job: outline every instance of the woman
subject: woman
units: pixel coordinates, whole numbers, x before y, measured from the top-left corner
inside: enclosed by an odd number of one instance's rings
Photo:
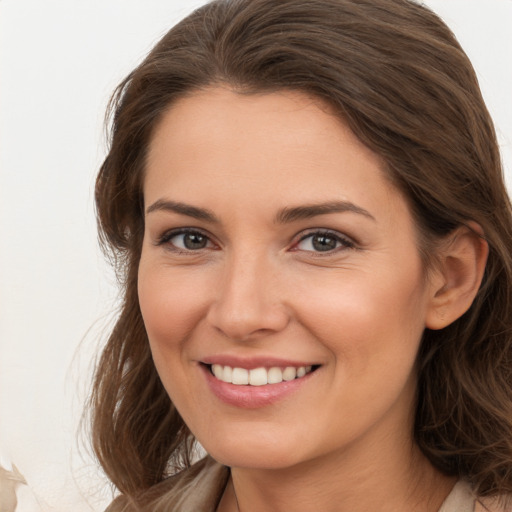
[[[96,194],[101,240],[117,267],[125,295],[122,310],[98,365],[92,402],[94,447],[104,469],[121,494],[108,510],[255,512],[264,510],[403,511],[508,510],[506,495],[512,491],[510,303],[512,235],[510,203],[504,187],[495,134],[470,63],[447,27],[427,8],[406,0],[238,0],[211,2],[173,28],[119,87],[112,103],[113,125],[110,150],[98,176]],[[196,439],[210,455],[198,456]]]

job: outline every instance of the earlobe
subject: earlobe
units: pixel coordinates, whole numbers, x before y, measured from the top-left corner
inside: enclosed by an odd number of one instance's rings
[[[465,313],[470,307],[479,289],[483,276],[488,254],[488,243],[484,238],[482,228],[474,222],[470,222],[465,226],[461,226],[449,235],[439,251],[439,261],[435,276],[432,280],[432,288],[429,307],[426,319],[426,327],[433,329],[441,329],[449,325]]]

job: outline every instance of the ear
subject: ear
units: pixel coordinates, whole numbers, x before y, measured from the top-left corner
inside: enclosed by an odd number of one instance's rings
[[[483,230],[477,223],[469,222],[466,226],[462,226],[449,234],[439,250],[438,265],[431,280],[432,292],[426,318],[426,327],[434,330],[444,328],[462,316],[470,307],[479,289],[483,276],[488,254],[488,243],[484,238]]]

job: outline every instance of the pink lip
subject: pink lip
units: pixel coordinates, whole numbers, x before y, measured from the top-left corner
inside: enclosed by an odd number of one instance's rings
[[[261,386],[235,385],[221,381],[213,376],[208,366],[201,364],[199,366],[203,372],[210,390],[220,400],[225,403],[238,408],[251,409],[259,408],[271,405],[289,396],[300,389],[304,385],[308,383],[310,379],[316,372],[309,373],[303,377],[289,381],[284,381],[280,383]],[[245,365],[243,366],[239,364],[234,366],[251,369],[251,368],[276,366],[295,366],[295,364],[269,364],[268,358],[264,364],[256,364],[249,368]],[[231,364],[225,363],[227,365],[231,366]]]

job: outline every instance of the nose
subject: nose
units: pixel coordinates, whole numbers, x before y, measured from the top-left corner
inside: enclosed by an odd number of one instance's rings
[[[290,318],[289,311],[283,299],[284,283],[280,282],[278,269],[274,268],[262,257],[251,256],[243,258],[231,258],[219,275],[218,288],[215,294],[207,315],[207,319],[211,326],[228,338],[237,341],[246,341],[279,332],[288,325]]]

